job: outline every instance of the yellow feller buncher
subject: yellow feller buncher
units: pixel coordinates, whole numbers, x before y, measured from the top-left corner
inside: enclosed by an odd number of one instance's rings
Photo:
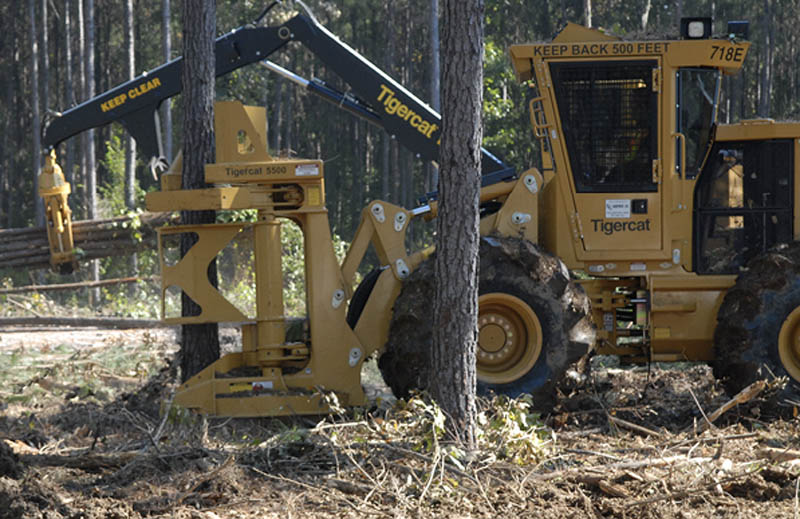
[[[800,264],[797,174],[800,170],[800,125],[761,119],[719,126],[717,116],[721,77],[739,71],[747,54],[746,23],[731,23],[724,38],[712,39],[709,19],[685,19],[680,40],[628,41],[570,23],[550,43],[512,46],[509,53],[518,79],[531,85],[530,120],[542,152],[542,168],[518,173],[484,149],[483,155],[477,368],[480,392],[532,393],[537,409],[551,409],[558,389],[575,377],[588,352],[617,355],[627,362],[709,361],[732,392],[771,374],[791,377],[785,395],[797,395],[800,372]],[[334,253],[325,203],[324,164],[317,160],[274,158],[267,153],[265,109],[228,102],[216,106],[217,163],[205,165],[206,190],[181,190],[178,163],[161,179],[162,190],[146,196],[149,211],[257,209],[256,222],[166,227],[160,233],[163,292],[177,286],[202,307],[199,316],[168,318],[171,323],[242,322],[242,351],[226,355],[181,385],[174,401],[185,407],[220,416],[265,416],[327,412],[321,390],[335,393],[344,405],[362,405],[365,400],[360,378],[363,361],[376,353],[385,381],[399,397],[427,382],[433,287],[432,249],[408,251],[406,233],[413,219],[437,217],[436,193],[429,193],[413,210],[376,200],[363,209],[360,225],[342,263]],[[440,115],[309,17],[300,13],[277,27],[244,26],[217,40],[218,74],[258,61],[302,87],[383,128],[426,161],[437,159]],[[53,145],[89,127],[120,120],[157,166],[161,155],[154,123],[160,101],[180,92],[180,58],[67,111],[48,126],[44,141]],[[245,315],[208,282],[207,265],[240,231],[253,228],[256,315]],[[308,313],[302,333],[288,333],[282,298],[280,224],[288,218],[303,229]],[[319,80],[308,81],[263,59],[290,42],[301,42],[341,76],[357,95],[343,94]],[[69,213],[61,199],[70,191],[61,181],[40,184],[54,210],[48,210],[54,267],[74,263],[68,252]],[[174,265],[167,261],[166,245],[176,233],[196,233],[198,243]],[[356,285],[354,280],[370,244],[381,264]]]

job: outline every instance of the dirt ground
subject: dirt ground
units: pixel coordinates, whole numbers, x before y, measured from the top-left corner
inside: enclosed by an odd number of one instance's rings
[[[466,454],[438,433],[438,409],[421,399],[398,403],[386,397],[371,374],[368,378],[375,400],[368,408],[347,411],[335,416],[277,420],[207,419],[167,406],[176,378],[168,363],[177,346],[171,329],[131,331],[0,330],[0,518],[107,518],[172,517],[210,518],[379,517],[523,517],[556,518],[611,517],[644,518],[798,518],[798,485],[800,481],[800,431],[793,407],[769,401],[769,390],[707,424],[713,412],[729,400],[707,366],[693,365],[622,368],[608,358],[594,358],[589,382],[575,394],[564,396],[553,414],[536,420],[525,411],[525,403],[482,399],[480,451]],[[223,343],[236,346],[230,330]]]

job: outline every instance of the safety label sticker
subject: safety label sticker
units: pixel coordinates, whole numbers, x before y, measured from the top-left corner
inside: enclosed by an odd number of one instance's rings
[[[630,199],[607,199],[605,202],[605,218],[631,218],[631,203]]]

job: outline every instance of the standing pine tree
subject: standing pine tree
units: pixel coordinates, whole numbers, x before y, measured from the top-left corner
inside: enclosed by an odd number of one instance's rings
[[[442,76],[441,80],[442,132],[439,162],[439,216],[437,220],[437,232],[435,269],[434,334],[430,388],[433,396],[450,419],[450,430],[470,449],[474,449],[476,436],[476,357],[478,302],[479,199],[481,160],[482,122],[483,0],[444,0],[441,45]]]
[[[194,189],[206,187],[204,176],[204,164],[214,162],[214,142],[213,115],[215,68],[215,43],[216,17],[214,0],[184,0],[183,11],[183,71],[182,75],[184,108],[183,123],[183,150],[182,189]],[[182,330],[180,360],[183,380],[187,379],[219,358],[220,353],[217,323],[183,325]],[[185,226],[215,222],[215,211],[181,211],[181,221]],[[200,310],[197,304],[184,293],[182,297],[182,316],[197,315]],[[181,254],[185,254],[195,242],[194,235],[190,233],[183,233],[181,243]],[[217,285],[216,261],[212,261],[207,273],[213,285]]]

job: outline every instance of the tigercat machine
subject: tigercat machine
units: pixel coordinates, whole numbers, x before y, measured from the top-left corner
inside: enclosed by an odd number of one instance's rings
[[[628,41],[570,23],[549,43],[511,46],[509,54],[518,79],[531,87],[530,120],[542,153],[542,168],[519,173],[486,150],[482,150],[481,233],[477,367],[479,391],[532,394],[539,410],[549,410],[559,385],[591,350],[636,363],[656,361],[710,361],[731,392],[761,377],[788,375],[791,381],[782,395],[796,396],[800,375],[800,264],[797,175],[800,170],[800,124],[755,119],[725,126],[717,122],[721,77],[738,73],[749,50],[744,23],[732,23],[723,38],[711,38],[710,19],[684,19],[680,40]],[[436,218],[437,193],[427,194],[413,210],[376,200],[362,210],[361,224],[342,263],[335,258],[325,209],[324,165],[317,160],[275,159],[266,152],[264,110],[226,102],[216,107],[217,163],[206,165],[207,190],[182,191],[176,165],[162,179],[162,191],[147,195],[149,210],[256,209],[259,218],[253,223],[163,228],[160,243],[179,233],[196,232],[200,241],[174,266],[162,261],[162,288],[179,287],[202,307],[200,315],[171,322],[242,321],[242,351],[227,355],[182,385],[175,399],[181,405],[215,415],[252,416],[326,412],[325,392],[333,392],[344,405],[364,403],[359,373],[364,360],[375,353],[385,380],[399,397],[426,383],[432,321],[430,250],[408,251],[404,236],[412,218]],[[385,130],[426,161],[437,159],[441,116],[307,15],[298,14],[279,26],[246,26],[217,39],[218,75],[265,58],[291,42],[302,43],[342,77],[354,93],[346,95],[317,80],[310,81],[268,62],[269,69]],[[77,132],[112,121],[121,121],[157,166],[161,157],[155,124],[159,103],[180,91],[181,57],[65,112],[45,129],[45,143],[51,147]],[[206,265],[247,225],[253,229],[257,315],[245,316],[207,282]],[[279,225],[284,218],[299,223],[305,238],[308,312],[303,334],[289,334],[283,313]],[[54,267],[74,263],[69,250],[68,183],[45,180]],[[370,243],[381,263],[356,286],[355,274]],[[242,134],[253,146],[242,148]],[[53,166],[41,176],[58,174]]]

